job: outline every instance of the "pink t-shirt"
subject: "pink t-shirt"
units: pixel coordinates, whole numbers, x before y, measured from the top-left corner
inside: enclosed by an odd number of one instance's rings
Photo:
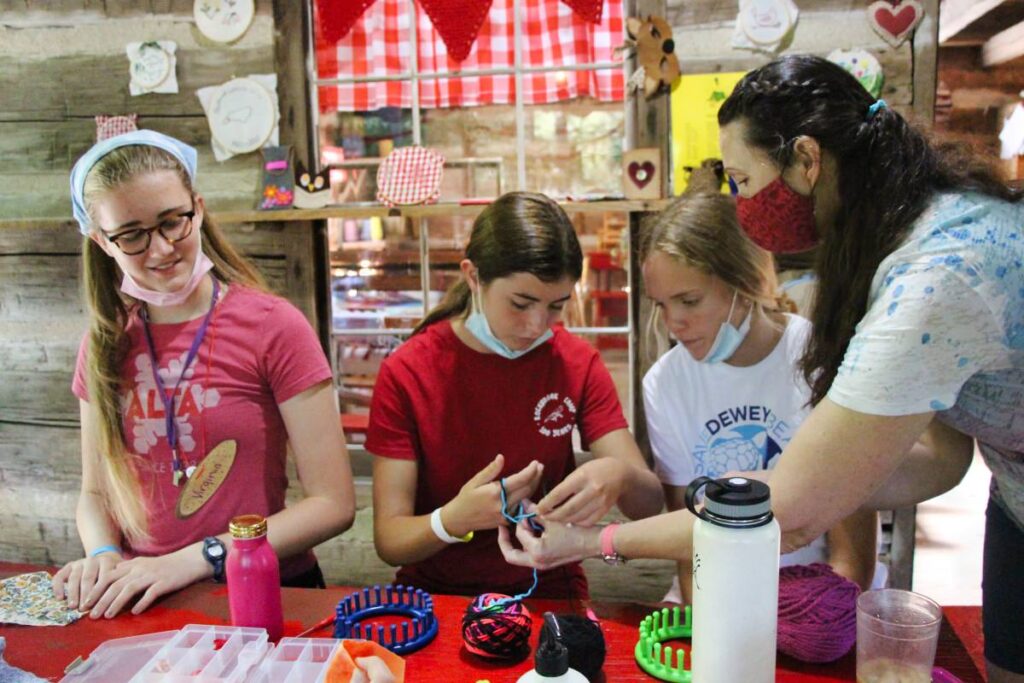
[[[122,371],[124,428],[128,450],[138,456],[135,467],[144,497],[150,538],[125,549],[135,555],[152,556],[171,552],[209,536],[226,532],[231,518],[241,514],[273,515],[284,507],[287,486],[286,455],[288,437],[278,405],[333,376],[315,333],[303,315],[292,304],[275,296],[233,283],[217,306],[197,356],[174,394],[181,455],[185,465],[197,465],[218,443],[236,441],[236,457],[223,483],[197,511],[183,518],[176,509],[184,488],[173,485],[172,454],[167,439],[163,405],[155,383],[141,319],[132,314],[126,328],[132,344]],[[162,381],[169,391],[181,375],[181,367],[202,321],[202,317],[180,324],[150,324]],[[81,343],[72,390],[77,397],[88,401],[85,372],[89,337]],[[282,560],[282,576],[288,578],[310,569],[315,561],[312,551]]]
[[[418,461],[419,468],[414,514],[428,514],[457,495],[461,486],[501,452],[506,459],[502,477],[520,470],[535,459],[546,465],[541,487],[549,491],[574,469],[572,431],[578,427],[584,448],[611,431],[627,427],[613,382],[596,349],[558,326],[551,340],[516,360],[472,350],[456,336],[449,321],[441,321],[410,339],[383,363],[373,394],[366,448],[373,455]],[[467,594],[495,591],[512,594],[530,587],[532,570],[507,564],[499,550],[496,531],[477,532],[471,542],[450,545],[428,559],[400,568],[396,580],[436,592]],[[578,563],[541,573],[536,597],[586,598],[586,580]]]

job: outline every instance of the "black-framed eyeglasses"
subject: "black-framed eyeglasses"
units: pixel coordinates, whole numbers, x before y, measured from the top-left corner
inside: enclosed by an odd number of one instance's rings
[[[193,220],[196,213],[193,200],[193,208],[189,211],[166,218],[157,225],[149,228],[140,228],[128,230],[115,235],[106,235],[108,241],[112,242],[126,255],[137,255],[147,251],[151,243],[153,231],[158,231],[166,242],[173,244],[183,240],[190,236],[193,228]]]

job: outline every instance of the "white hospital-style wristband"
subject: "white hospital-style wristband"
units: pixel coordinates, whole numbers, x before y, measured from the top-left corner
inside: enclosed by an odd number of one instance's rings
[[[449,544],[460,543],[464,543],[470,541],[473,537],[473,532],[471,531],[463,537],[459,537],[453,536],[447,532],[443,525],[441,517],[441,507],[439,507],[431,513],[430,520],[431,529],[438,538],[444,542]]]

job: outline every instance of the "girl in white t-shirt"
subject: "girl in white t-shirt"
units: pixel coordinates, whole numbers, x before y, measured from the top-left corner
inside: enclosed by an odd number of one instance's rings
[[[798,426],[809,412],[809,388],[797,366],[811,327],[803,317],[782,312],[785,306],[775,298],[776,282],[771,256],[748,240],[737,222],[734,202],[723,194],[696,194],[680,198],[646,225],[641,246],[645,290],[653,305],[650,329],[662,350],[668,347],[668,334],[678,343],[661,356],[644,378],[643,387],[648,430],[657,473],[663,485],[669,510],[684,509],[684,489],[697,476],[720,477],[731,471],[772,469]],[[829,563],[836,572],[867,588],[875,574],[876,528],[875,513],[857,513],[811,544],[782,558],[782,566],[818,562]],[[690,602],[690,563],[679,563],[679,580],[665,600]]]

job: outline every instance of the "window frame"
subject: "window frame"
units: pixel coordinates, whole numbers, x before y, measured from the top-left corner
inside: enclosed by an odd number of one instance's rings
[[[323,86],[394,81],[409,81],[412,85],[411,92],[412,144],[422,145],[420,93],[418,85],[421,80],[497,75],[512,75],[515,80],[514,114],[516,133],[516,172],[513,190],[526,189],[526,116],[523,79],[527,75],[557,71],[592,71],[622,68],[627,82],[629,59],[618,62],[591,62],[569,65],[523,66],[522,11],[523,3],[530,0],[512,0],[514,17],[513,32],[514,58],[512,67],[450,71],[420,71],[418,63],[418,21],[421,11],[414,0],[407,0],[412,18],[408,35],[412,46],[408,71],[395,74],[338,78],[319,78],[315,36],[316,13],[314,0],[306,0],[309,17],[308,53],[306,62],[307,80],[310,85],[310,101],[313,159],[320,159],[319,129],[321,117],[319,102],[319,88]],[[624,410],[631,426],[637,413],[636,380],[637,353],[634,324],[634,298],[631,293],[636,285],[632,252],[625,259],[627,302],[627,323],[623,326],[593,327],[565,327],[570,332],[577,335],[621,335],[627,338],[628,393]],[[430,274],[429,221],[421,215],[418,219],[420,267],[420,286],[424,304],[424,316],[429,312]],[[329,335],[336,378],[338,362],[334,357],[337,337],[357,337],[394,336],[408,338],[413,328],[367,328],[336,332],[331,322]],[[624,150],[633,136],[628,93],[621,104],[625,115]],[[627,0],[606,0],[610,2],[622,2],[624,11],[629,9]],[[328,283],[331,277],[328,266]],[[627,225],[632,224],[627,215]]]

